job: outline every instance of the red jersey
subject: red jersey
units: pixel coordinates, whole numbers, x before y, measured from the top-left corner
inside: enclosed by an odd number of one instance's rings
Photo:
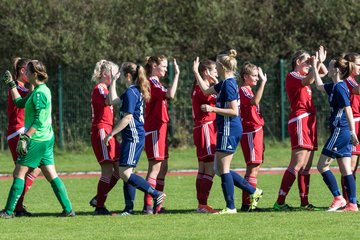
[[[92,114],[92,127],[95,128],[101,128],[109,126],[113,127],[113,107],[108,105],[106,105],[105,101],[108,95],[108,89],[103,87],[103,84],[98,83],[94,88],[92,92],[91,100]]]
[[[290,103],[291,111],[289,117],[291,119],[305,113],[310,113],[315,114],[316,112],[314,104],[312,98],[312,92],[310,86],[303,86],[302,81],[306,76],[302,75],[297,72],[290,72],[286,78],[285,86],[286,90]]]
[[[159,128],[161,124],[169,122],[168,107],[166,96],[167,90],[156,78],[149,78],[150,85],[151,97],[149,102],[146,102],[144,127],[146,131]]]
[[[350,92],[350,100],[353,113],[354,118],[360,117],[360,95],[354,94],[352,92],[353,88],[354,88],[358,87],[358,83],[356,81],[353,77],[348,77],[345,81],[346,84]]]
[[[264,126],[264,120],[262,115],[260,111],[260,106],[251,104],[251,100],[254,96],[254,94],[251,89],[245,86],[241,87],[240,87],[239,91],[240,99],[240,110],[243,128],[244,133],[251,132],[256,130],[263,126]]]
[[[14,103],[12,99],[12,95],[10,89],[8,92],[8,127],[7,132],[8,136],[17,131],[21,128],[24,127],[24,118],[25,108],[17,108]],[[21,84],[23,83],[18,82],[17,87],[17,89],[21,97],[24,98],[29,92],[30,91]]]
[[[216,103],[216,95],[211,95],[207,96],[203,94],[203,93],[198,85],[197,84],[194,88],[192,95],[192,113],[193,119],[195,126],[198,126],[203,124],[207,122],[214,121],[216,118],[216,113],[212,112],[204,112],[200,109],[202,104],[207,104],[214,107]]]

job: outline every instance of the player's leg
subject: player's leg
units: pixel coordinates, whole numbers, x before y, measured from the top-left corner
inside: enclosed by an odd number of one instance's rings
[[[328,210],[329,211],[335,211],[345,206],[346,205],[346,201],[341,194],[339,189],[337,183],[335,176],[333,174],[330,169],[330,165],[333,161],[334,159],[323,154],[321,154],[318,162],[317,167],[318,171],[322,174],[323,180],[329,189],[332,194],[334,198]]]
[[[0,214],[1,219],[2,218],[10,218],[14,217],[14,212],[16,204],[22,193],[24,188],[24,179],[26,174],[29,169],[29,167],[16,164],[13,174],[14,178],[12,185],[10,189],[5,208],[4,209]]]
[[[353,172],[351,166],[351,158],[349,157],[344,157],[342,158],[338,158],[337,160],[342,176],[343,176],[349,201],[344,210],[345,211],[353,211],[357,212],[358,211],[356,195],[356,185],[355,180],[353,176]]]

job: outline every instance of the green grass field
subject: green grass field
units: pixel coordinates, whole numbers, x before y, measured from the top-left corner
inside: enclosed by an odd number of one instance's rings
[[[166,177],[166,188],[167,198],[165,203],[168,213],[154,216],[147,216],[140,213],[142,206],[143,193],[138,192],[135,205],[136,215],[127,217],[115,216],[92,216],[93,209],[87,203],[95,193],[98,178],[63,179],[78,217],[64,219],[55,217],[61,210],[49,184],[43,179],[37,179],[32,188],[26,196],[25,203],[29,211],[36,215],[31,218],[17,218],[9,220],[0,220],[0,239],[22,239],[26,238],[57,239],[192,239],[241,239],[245,238],[256,239],[359,239],[360,233],[360,219],[358,213],[343,213],[311,212],[297,211],[286,213],[272,212],[271,208],[276,198],[281,178],[281,174],[261,174],[258,181],[259,185],[264,191],[264,196],[258,205],[268,211],[261,213],[239,213],[235,215],[221,215],[199,214],[194,212],[197,205],[195,191],[195,176],[180,176]],[[56,153],[58,171],[98,171],[98,166],[90,151],[82,155],[71,153]],[[321,175],[313,174],[311,179],[310,200],[313,204],[325,208],[331,203],[332,197],[322,180]],[[183,149],[172,152],[171,169],[192,169],[196,168],[193,149]],[[263,165],[267,167],[287,166],[288,153],[287,146],[273,148],[267,148],[269,162]],[[124,205],[122,193],[122,183],[120,182],[109,195],[106,205],[110,211],[121,211]],[[209,200],[209,204],[221,210],[225,205],[220,185],[220,179],[216,176]],[[4,206],[12,180],[0,180],[0,207]],[[12,172],[12,165],[8,154],[3,152],[0,156],[0,168],[2,173]],[[296,182],[288,197],[287,202],[295,207],[299,206],[299,200]],[[241,207],[241,190],[236,190],[235,198],[237,208]],[[235,167],[245,167],[241,159],[234,159]],[[146,162],[143,158],[139,169],[146,169]],[[279,165],[270,162],[279,159]]]

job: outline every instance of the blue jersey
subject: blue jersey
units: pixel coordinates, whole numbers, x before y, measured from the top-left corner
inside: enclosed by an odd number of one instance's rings
[[[223,109],[229,108],[229,102],[236,100],[238,105],[238,109],[240,109],[240,100],[239,89],[235,78],[231,77],[219,82],[218,84],[214,85],[214,90],[218,93],[216,105],[217,108],[225,108]],[[240,116],[241,115],[232,117],[216,114],[216,119],[218,130],[218,135],[225,136],[241,136],[242,132],[242,126]]]
[[[347,128],[349,127],[344,107],[350,106],[350,93],[348,88],[345,83],[346,82],[341,81],[341,82],[335,84],[333,83],[325,84],[324,87],[328,95],[328,100],[330,104],[331,110],[331,114],[329,120],[330,129],[332,130],[335,128],[343,128],[341,127]]]
[[[122,103],[120,110],[120,118],[124,117],[125,113],[129,113],[133,115],[133,117],[129,124],[123,129],[121,133],[123,138],[121,139],[129,141],[138,142],[142,140],[140,139],[145,137],[144,125],[143,110],[143,98],[141,93],[136,85],[130,85],[126,90],[121,96],[120,99]]]

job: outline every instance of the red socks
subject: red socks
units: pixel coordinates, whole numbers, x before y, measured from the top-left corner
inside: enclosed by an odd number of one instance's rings
[[[97,207],[101,208],[104,207],[104,204],[106,200],[108,192],[109,192],[110,188],[110,178],[105,176],[101,176],[98,183],[97,192]]]
[[[144,197],[144,205],[149,206],[153,207],[152,206],[152,203],[153,197],[149,194],[145,194]],[[157,187],[157,183],[156,179],[149,177],[148,176],[147,181],[153,188],[156,188]]]
[[[250,204],[250,196],[248,192],[244,191],[242,191],[242,205],[246,205],[249,206]],[[255,188],[257,187],[257,177],[253,176],[249,176],[245,175],[245,179],[249,182],[249,184]]]
[[[285,203],[285,199],[293,184],[296,178],[297,170],[293,169],[295,168],[288,167],[283,176],[281,184],[278,195],[277,203],[280,205],[281,205]]]
[[[202,174],[202,177],[200,181],[199,182],[199,189],[197,186],[197,195],[198,203],[201,205],[207,205],[207,202],[210,192],[213,182],[213,177],[210,175],[206,174]],[[198,183],[198,178],[197,181]]]
[[[309,190],[310,179],[310,175],[308,170],[306,171],[304,170],[298,173],[298,185],[301,202],[301,206],[305,206],[309,204],[308,198]]]

